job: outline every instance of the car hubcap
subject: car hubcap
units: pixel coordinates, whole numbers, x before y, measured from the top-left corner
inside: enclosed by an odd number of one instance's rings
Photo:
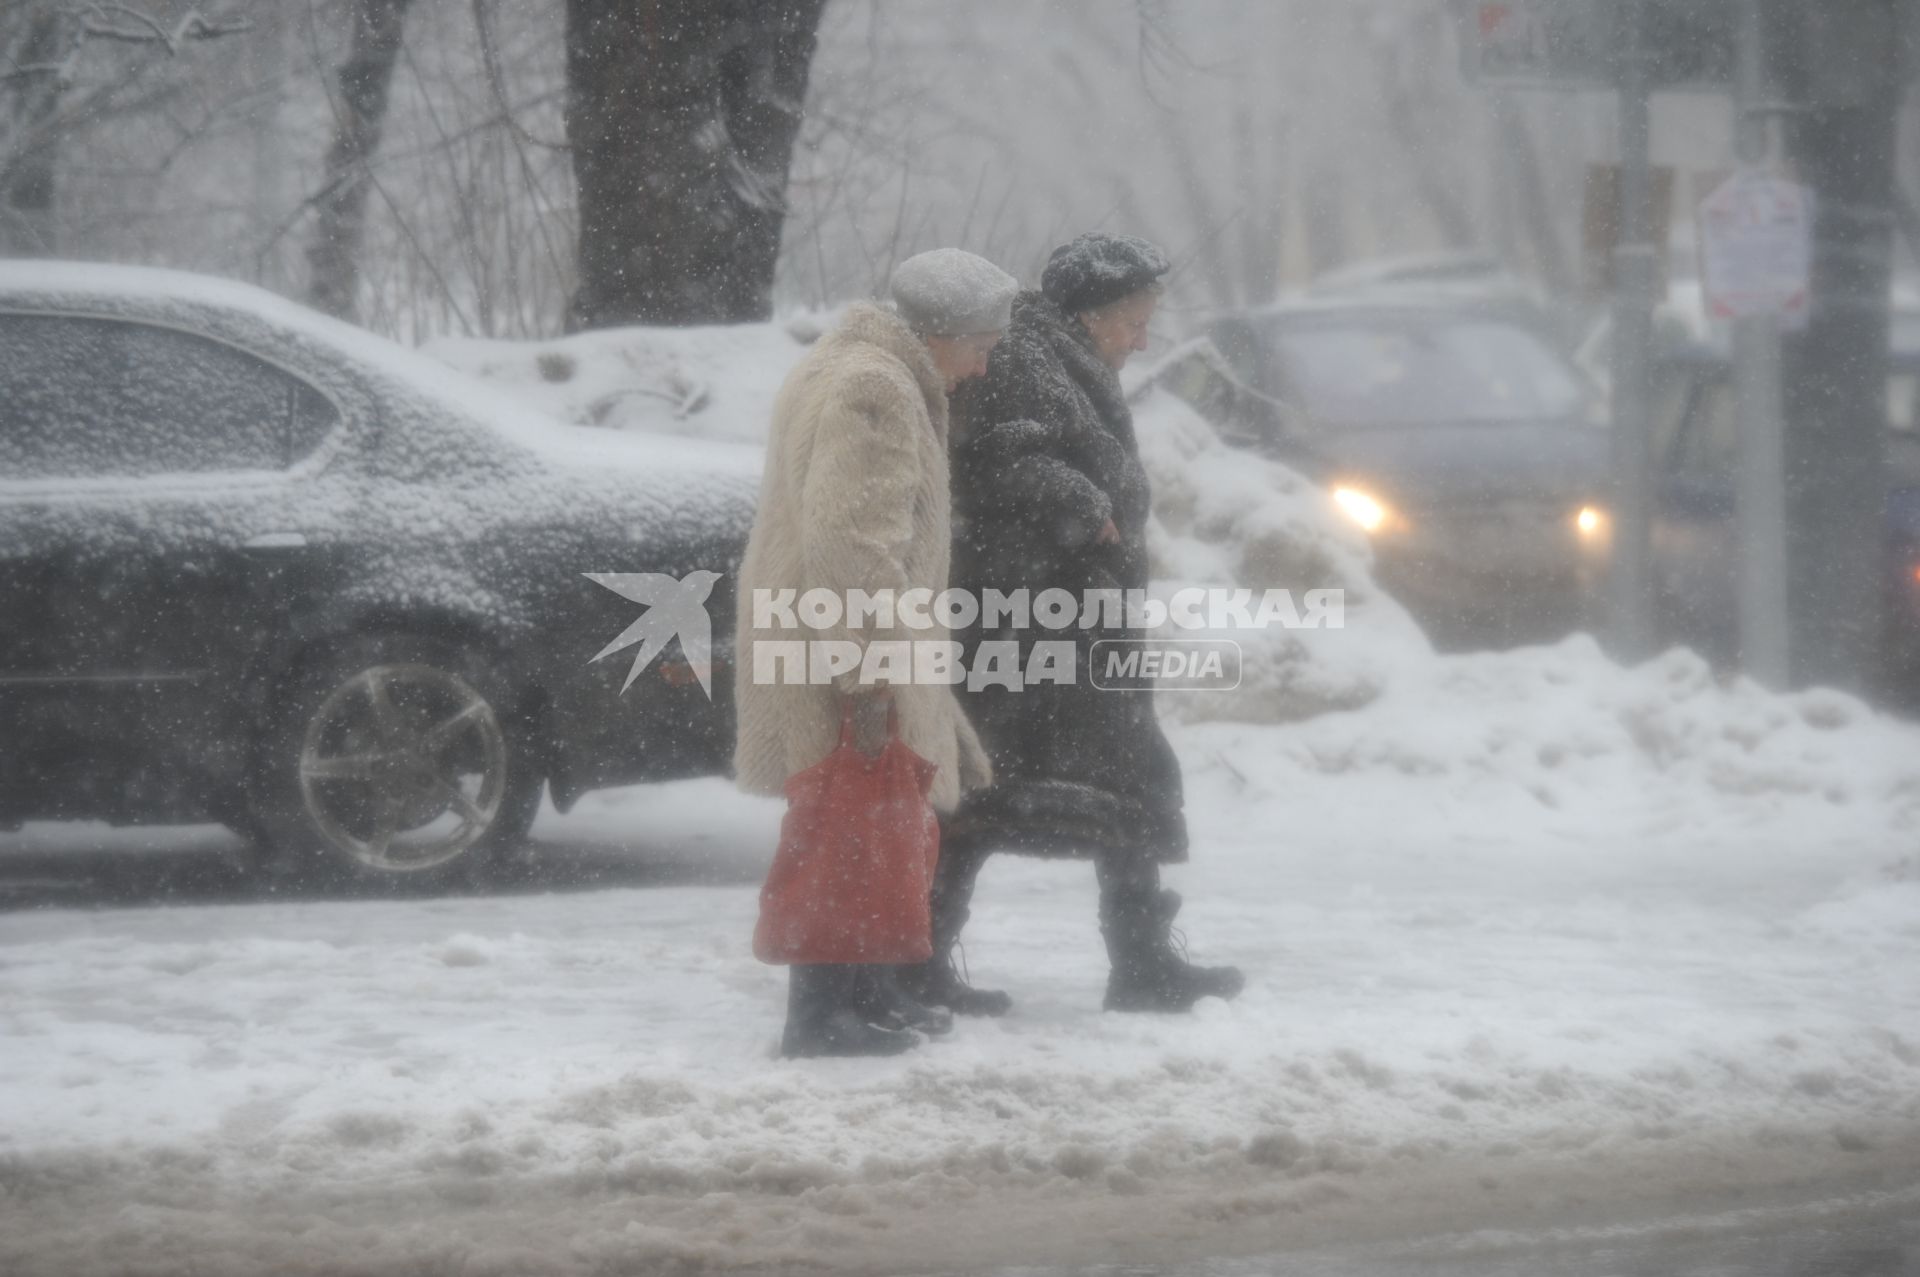
[[[299,762],[302,797],[309,820],[334,848],[371,869],[411,873],[444,864],[463,854],[494,825],[504,790],[509,751],[492,707],[460,677],[428,665],[398,664],[370,667],[337,686],[309,721]]]

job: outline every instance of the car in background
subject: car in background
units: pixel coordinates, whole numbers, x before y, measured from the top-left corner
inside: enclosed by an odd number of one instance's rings
[[[1326,486],[1336,502],[1372,538],[1379,581],[1408,607],[1442,647],[1499,646],[1556,638],[1591,623],[1605,562],[1609,527],[1601,499],[1608,477],[1608,436],[1595,415],[1591,391],[1528,302],[1406,285],[1361,282],[1217,319],[1199,343],[1164,372],[1165,383],[1211,418],[1231,441],[1282,461]]]
[[[644,610],[586,573],[733,574],[751,521],[759,464],[755,448],[592,431],[510,408],[469,380],[386,341],[249,287],[174,272],[42,262],[0,263],[0,806],[0,828],[37,820],[97,819],[119,824],[222,822],[255,838],[267,862],[319,877],[440,885],[473,877],[525,836],[546,788],[563,811],[591,788],[726,770],[732,746],[729,652],[733,593],[723,582],[706,600],[716,644],[711,668],[693,668],[677,645],[625,687],[632,651],[594,660]]]
[[[1584,333],[1578,307],[1557,299],[1538,283],[1515,273],[1496,256],[1473,252],[1445,252],[1368,259],[1317,274],[1303,294],[1310,299],[1363,301],[1370,298],[1389,301],[1413,291],[1427,305],[1447,304],[1470,308],[1481,314],[1497,313],[1546,337],[1558,349],[1569,349]]]
[[[1719,662],[1733,662],[1739,642],[1738,423],[1729,331],[1685,307],[1685,296],[1670,305],[1655,363],[1654,436],[1658,475],[1652,532],[1656,617],[1663,640],[1688,645]],[[1890,336],[1887,402],[1885,530],[1882,671],[1884,688],[1908,700],[1920,691],[1920,293],[1909,287],[1896,290]]]

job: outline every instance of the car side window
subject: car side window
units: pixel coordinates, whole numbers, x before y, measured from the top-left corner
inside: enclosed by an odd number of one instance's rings
[[[1739,431],[1737,393],[1731,380],[1721,375],[1704,383],[1693,397],[1673,439],[1673,466],[1678,473],[1695,478],[1723,478],[1733,476],[1738,465]],[[1911,374],[1895,373],[1888,381],[1888,424],[1895,437],[1913,437],[1920,427],[1920,379]]]
[[[1677,442],[1675,467],[1680,474],[1697,478],[1725,478],[1733,475],[1737,464],[1738,430],[1736,395],[1731,379],[1716,376],[1699,388]]]
[[[1653,380],[1651,408],[1655,455],[1662,468],[1670,470],[1677,466],[1681,439],[1688,426],[1692,409],[1695,380],[1692,370],[1686,367],[1656,364]]]
[[[43,316],[0,316],[0,478],[42,478],[81,469],[87,451],[99,451],[98,441],[85,423],[106,419],[110,411],[110,378],[104,375],[111,366],[112,350],[107,329]]]
[[[1890,430],[1910,438],[1920,433],[1920,375],[1907,372],[1897,372],[1888,379],[1888,418]]]
[[[1275,389],[1268,381],[1260,336],[1251,324],[1230,318],[1215,325],[1209,335],[1216,350],[1220,352],[1232,373],[1244,383],[1271,395]]]
[[[1222,356],[1209,344],[1200,344],[1158,373],[1157,383],[1169,393],[1182,400],[1231,442],[1255,442],[1273,433],[1270,409],[1259,400],[1257,394],[1235,377]]]
[[[312,451],[337,422],[331,403],[304,382],[240,350],[197,335],[130,321],[60,316],[0,315],[0,475],[15,478],[123,477],[284,469]]]

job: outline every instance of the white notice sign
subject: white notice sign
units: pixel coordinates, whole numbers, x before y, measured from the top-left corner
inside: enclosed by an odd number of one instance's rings
[[[1808,305],[1812,252],[1813,193],[1803,185],[1757,172],[1742,172],[1731,176],[1702,201],[1699,212],[1703,282],[1710,311],[1717,318],[1729,319],[1773,314],[1790,320],[1804,318]]]

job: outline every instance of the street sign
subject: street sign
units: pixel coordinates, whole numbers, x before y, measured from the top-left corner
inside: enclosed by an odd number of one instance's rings
[[[1464,71],[1470,82],[1509,88],[1604,89],[1620,85],[1623,75],[1627,0],[1456,0]],[[1641,48],[1649,85],[1661,89],[1705,89],[1725,87],[1731,79],[1738,10],[1736,0],[1643,0],[1645,25]]]
[[[1613,27],[1605,0],[1466,0],[1462,4],[1462,43],[1468,80],[1511,87],[1605,88],[1613,85]]]
[[[1743,171],[1730,176],[1701,202],[1698,212],[1703,283],[1711,314],[1724,320],[1773,314],[1790,323],[1804,320],[1808,309],[1812,259],[1813,194],[1806,186],[1757,171]]]

